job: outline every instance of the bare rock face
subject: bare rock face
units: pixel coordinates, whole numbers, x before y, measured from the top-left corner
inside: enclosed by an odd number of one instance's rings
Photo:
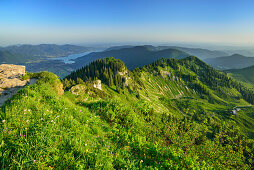
[[[25,66],[16,65],[8,64],[4,64],[0,65],[0,106],[2,106],[5,101],[17,92],[24,86],[31,81],[29,80],[21,80],[20,77],[25,74]]]
[[[101,84],[101,80],[96,80],[94,83],[94,88],[96,88],[100,90],[102,90]]]
[[[128,73],[127,70],[123,70],[122,72],[118,72],[119,75],[123,76],[127,74]]]
[[[78,95],[86,90],[86,87],[84,85],[78,84],[79,85],[73,86],[70,90],[70,92],[73,94]]]
[[[7,64],[4,64],[0,65],[0,88],[4,89],[6,88],[10,88],[20,86],[24,86],[27,82],[28,81],[24,81],[20,80],[20,76],[24,75],[25,73],[25,66],[15,65]]]

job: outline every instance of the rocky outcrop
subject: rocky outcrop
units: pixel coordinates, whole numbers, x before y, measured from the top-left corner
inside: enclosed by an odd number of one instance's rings
[[[94,83],[94,88],[96,88],[102,90],[101,84],[101,80],[96,80]]]
[[[77,95],[78,95],[83,92],[84,93],[86,89],[86,86],[81,84],[79,84],[74,86],[70,89],[70,91],[71,93]]]
[[[0,106],[2,106],[6,100],[16,93],[21,89],[27,84],[33,83],[36,81],[34,80],[21,80],[20,77],[26,73],[25,70],[25,66],[8,64],[3,64],[1,65],[0,66]]]
[[[118,72],[119,75],[123,76],[127,74],[128,72],[125,68],[122,72]]]
[[[1,66],[0,64],[0,88],[4,89],[6,88],[10,88],[20,86],[24,86],[27,82],[28,81],[24,81],[20,80],[20,76],[24,75],[25,73],[25,66],[15,65],[6,64],[2,64]]]

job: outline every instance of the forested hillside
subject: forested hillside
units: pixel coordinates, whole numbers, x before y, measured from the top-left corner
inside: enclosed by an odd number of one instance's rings
[[[122,61],[111,58],[97,60],[67,76],[61,83],[54,74],[46,72],[25,75],[22,79],[31,78],[38,78],[37,83],[26,87],[6,103],[2,108],[0,113],[1,127],[1,143],[0,162],[1,168],[12,168],[38,169],[42,168],[69,169],[122,169],[202,169],[206,168],[225,169],[253,169],[254,108],[250,105],[254,102],[252,92],[225,74],[216,70],[195,57],[189,57],[182,59],[161,59],[151,64],[129,71]],[[232,114],[232,110],[237,110],[236,114]]]

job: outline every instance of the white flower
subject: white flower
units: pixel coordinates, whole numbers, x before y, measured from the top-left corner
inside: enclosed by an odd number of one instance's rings
[[[7,120],[2,120],[2,123],[5,123],[6,121]]]
[[[26,120],[26,122],[31,122],[28,120]]]

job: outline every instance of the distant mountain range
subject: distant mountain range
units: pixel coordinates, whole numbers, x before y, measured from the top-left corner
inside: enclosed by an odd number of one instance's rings
[[[79,53],[87,51],[92,49],[90,47],[86,47],[73,45],[65,44],[67,45],[46,44],[42,44],[38,45],[30,45],[12,46],[8,46],[3,49],[13,53],[26,55],[31,56],[36,56],[55,57],[59,57],[64,56],[75,53]]]
[[[25,56],[18,54],[14,54],[8,51],[1,51],[1,48],[0,51],[0,63],[9,63],[13,64],[21,62],[23,62],[25,58]]]
[[[87,47],[72,45],[66,44],[66,45],[46,44],[41,44],[39,45],[25,45],[15,46],[1,47],[0,50],[0,62],[3,63],[17,64],[22,63],[37,61],[37,62],[43,59],[49,58],[52,57],[59,57],[66,56],[72,54],[85,52],[91,50],[91,48]]]
[[[151,63],[161,58],[178,58],[176,59],[184,58],[188,56],[190,56],[191,55],[187,53],[176,49],[155,49],[158,47],[148,46],[127,46],[129,47],[124,46],[123,48],[119,47],[113,47],[104,51],[100,52],[94,52],[84,56],[76,59],[74,64],[73,65],[74,69],[79,68],[89,64],[91,62],[97,59],[112,57],[122,60],[126,65],[128,69],[134,69],[134,68],[143,66]]]
[[[235,69],[225,70],[225,72],[229,73],[229,75],[239,81],[240,81],[248,87],[254,89],[254,65],[252,66],[240,69]]]
[[[238,54],[246,56],[250,56],[254,57],[254,49],[252,48],[247,48],[247,49],[243,47],[243,49],[239,49],[229,50],[224,50],[225,52],[231,55],[234,54]]]
[[[254,57],[248,57],[238,54],[234,54],[230,56],[229,56],[213,58],[210,58],[203,60],[207,63],[218,69],[224,70],[231,69],[239,69],[247,67],[254,65]]]
[[[185,47],[171,46],[157,46],[157,47],[150,45],[145,45],[143,46],[149,49],[149,50],[156,51],[168,49],[176,49],[182,51],[191,55],[196,56],[201,59],[212,58],[214,58],[228,55],[228,53],[220,51],[215,50],[211,50],[198,48],[189,48]],[[131,48],[135,47],[130,45],[127,45],[123,46],[117,46],[106,49],[105,51],[116,50],[122,49],[125,48]]]

